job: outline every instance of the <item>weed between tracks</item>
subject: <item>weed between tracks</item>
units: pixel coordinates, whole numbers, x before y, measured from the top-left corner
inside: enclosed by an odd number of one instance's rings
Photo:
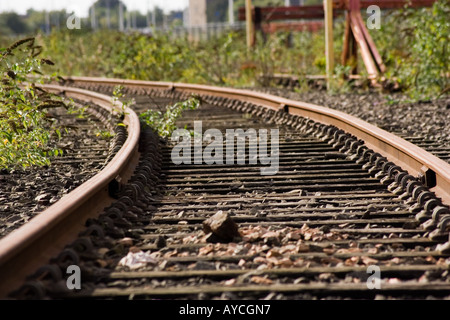
[[[181,116],[182,112],[186,110],[195,110],[201,105],[201,101],[200,97],[193,96],[186,100],[176,103],[173,105],[167,106],[166,110],[148,110],[142,113],[141,113],[140,117],[144,124],[149,127],[155,130],[161,137],[167,138],[171,135],[173,131],[177,129],[176,123],[177,119]]]
[[[57,121],[50,112],[51,109],[62,107],[68,109],[69,105],[63,102],[61,98],[36,86],[44,81],[43,71],[46,65],[53,65],[53,61],[37,58],[42,50],[41,46],[35,45],[35,38],[28,38],[16,42],[10,46],[0,50],[0,71],[2,78],[0,85],[0,168],[26,167],[36,165],[48,165],[51,157],[61,155],[63,151],[53,146],[52,142],[61,138],[62,133],[68,129],[59,125]],[[30,80],[30,76],[35,76],[34,80]],[[55,77],[54,73],[51,77]]]

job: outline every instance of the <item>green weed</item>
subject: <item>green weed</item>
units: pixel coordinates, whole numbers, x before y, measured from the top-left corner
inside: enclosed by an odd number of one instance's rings
[[[46,65],[51,67],[54,63],[50,60],[37,58],[42,50],[41,46],[35,45],[35,38],[27,38],[18,41],[6,48],[0,49],[0,73],[2,77],[0,84],[0,168],[8,169],[38,165],[50,165],[50,158],[63,154],[62,150],[51,146],[51,142],[56,138],[61,138],[61,132],[66,129],[58,125],[58,121],[50,113],[50,109],[62,107],[68,109],[68,106],[61,98],[38,87],[38,83],[42,83],[45,78],[43,74]]]
[[[149,110],[140,114],[140,118],[143,123],[147,126],[153,129],[161,136],[165,138],[169,137],[173,131],[177,129],[176,122],[181,115],[184,110],[193,110],[197,108],[201,105],[201,99],[196,96],[192,96],[192,97],[184,101],[179,102],[169,106],[167,106],[165,111],[161,110]]]

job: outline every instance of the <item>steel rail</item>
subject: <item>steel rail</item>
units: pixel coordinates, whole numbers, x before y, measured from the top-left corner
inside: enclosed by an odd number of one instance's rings
[[[125,182],[129,179],[138,160],[138,144],[140,133],[140,120],[133,110],[126,108],[123,122],[127,128],[128,136],[122,147],[102,171],[75,189],[21,227],[0,240],[0,297],[4,297],[30,274],[35,271],[36,267],[45,264],[56,253],[60,252],[69,241],[75,237],[84,227],[85,221],[98,215],[105,206],[113,201],[109,194],[110,183],[114,181]],[[110,112],[114,112],[117,108],[121,110],[122,104],[118,101],[116,107],[112,106],[111,97],[106,95],[75,88],[63,87],[51,85],[46,85],[42,88],[52,92],[64,93],[66,97],[78,99],[96,104]]]
[[[446,204],[450,204],[450,164],[447,163],[421,148],[395,135],[353,116],[325,107],[266,94],[247,90],[181,83],[132,80],[128,80],[109,78],[79,77],[70,77],[66,80],[87,85],[122,85],[133,88],[158,89],[175,90],[235,99],[260,105],[279,112],[286,112],[308,118],[323,124],[335,126],[347,132],[364,141],[367,146],[401,167],[417,178],[425,177],[424,184]]]

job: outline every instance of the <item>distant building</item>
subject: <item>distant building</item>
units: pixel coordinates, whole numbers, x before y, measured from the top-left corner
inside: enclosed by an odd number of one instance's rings
[[[189,23],[185,24],[187,26],[196,27],[200,26],[204,26],[209,23],[224,23],[229,21],[229,4],[234,2],[227,0],[189,0],[189,7],[188,11],[189,19]]]
[[[183,12],[183,26],[187,28],[188,27],[190,26],[189,9],[190,11],[189,7],[186,7]]]
[[[207,7],[206,0],[189,0],[188,16],[184,23],[187,23],[188,28],[189,27],[202,27],[206,25],[207,23],[207,15],[206,11]]]
[[[185,19],[183,10],[182,12],[181,10],[178,11],[171,11],[167,16],[167,23],[170,25],[175,25],[173,24],[179,25],[183,25]]]

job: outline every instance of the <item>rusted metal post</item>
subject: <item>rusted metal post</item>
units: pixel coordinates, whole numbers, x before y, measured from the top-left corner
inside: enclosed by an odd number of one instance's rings
[[[342,53],[341,58],[341,64],[344,65],[350,64],[351,68],[351,74],[357,74],[357,44],[355,38],[351,29],[351,22],[350,11],[345,11],[346,18],[344,36],[344,41]]]
[[[247,47],[248,49],[254,46],[255,39],[254,32],[253,15],[252,4],[251,0],[246,0],[246,8],[245,6],[246,12],[246,31]]]
[[[378,51],[365,25],[360,12],[361,5],[360,4],[360,0],[349,0],[348,5],[348,14],[350,18],[348,22],[350,22],[351,32],[360,50],[361,56],[369,76],[373,83],[376,84],[376,79],[379,75],[385,71],[385,67]]]
[[[334,60],[333,37],[333,0],[324,0],[323,5],[324,3],[325,23],[324,21],[325,29],[325,41],[326,63],[327,87],[328,91],[330,89],[330,85],[333,74],[334,64]]]

